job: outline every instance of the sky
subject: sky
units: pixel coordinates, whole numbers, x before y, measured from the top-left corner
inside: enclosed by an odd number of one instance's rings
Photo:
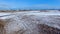
[[[0,0],[0,9],[60,9],[60,0]]]

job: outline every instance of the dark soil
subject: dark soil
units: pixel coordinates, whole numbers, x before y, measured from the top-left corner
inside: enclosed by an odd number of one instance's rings
[[[60,34],[60,29],[54,28],[47,25],[41,24],[37,25],[39,26],[39,30],[40,34]]]

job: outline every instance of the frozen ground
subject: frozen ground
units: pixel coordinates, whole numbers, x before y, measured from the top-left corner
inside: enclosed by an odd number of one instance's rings
[[[4,21],[4,20],[7,21],[2,23],[7,23],[9,25],[4,24],[6,25],[4,25],[6,30],[7,30],[8,33],[6,34],[15,34],[16,31],[19,31],[19,33],[18,34],[22,32],[20,31],[19,30],[23,29],[21,30],[24,31],[26,30],[27,31],[23,33],[26,34],[40,34],[38,33],[38,29],[37,25],[40,24],[44,24],[49,26],[52,27],[60,29],[60,12],[58,11],[53,12],[55,11],[51,12],[53,11],[50,12],[46,12],[34,11],[27,11],[23,12],[19,12],[9,13],[0,13],[0,20]],[[7,19],[8,20],[6,20],[6,19]],[[6,28],[6,26],[7,26],[7,27]]]
[[[60,12],[58,11],[54,11],[46,12],[34,11],[27,11],[23,12],[19,12],[9,13],[2,13],[4,12],[0,13],[0,19],[8,19],[16,16],[20,16],[20,18],[23,16],[27,15],[28,16],[32,16],[30,17],[34,16],[39,19],[41,18],[45,18],[42,20],[46,20],[46,21],[50,19],[51,19],[52,22],[53,18],[59,18],[60,20]],[[58,21],[59,21],[59,20],[58,19]],[[55,27],[56,27],[56,26],[55,25]]]

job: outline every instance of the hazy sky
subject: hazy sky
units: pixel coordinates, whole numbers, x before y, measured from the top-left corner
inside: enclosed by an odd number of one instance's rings
[[[25,9],[29,8],[33,8],[34,10],[34,8],[38,9],[36,8],[40,9],[51,8],[60,8],[60,0],[0,0],[0,8],[19,8],[23,9],[23,8]]]

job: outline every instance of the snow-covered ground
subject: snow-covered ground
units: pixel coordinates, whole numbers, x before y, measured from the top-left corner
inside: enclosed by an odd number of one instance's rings
[[[8,19],[7,22],[8,25],[4,25],[6,30],[7,30],[8,33],[6,34],[16,34],[14,33],[22,29],[22,32],[23,31],[27,31],[22,34],[38,34],[38,29],[37,25],[40,24],[44,24],[49,26],[52,27],[60,29],[60,12],[58,11],[53,12],[55,11],[51,12],[53,11],[50,12],[46,12],[34,11],[27,11],[23,12],[19,12],[9,13],[0,13],[0,20],[4,20],[3,21],[7,19]],[[21,31],[19,32],[20,34],[21,32]],[[4,23],[6,23],[5,21]]]
[[[46,12],[34,11],[27,11],[23,12],[19,12],[9,13],[2,13],[4,12],[0,13],[0,19],[7,19],[19,14],[22,15],[33,15],[38,16],[43,15],[41,16],[52,15],[60,15],[60,12],[56,11],[52,11]]]

